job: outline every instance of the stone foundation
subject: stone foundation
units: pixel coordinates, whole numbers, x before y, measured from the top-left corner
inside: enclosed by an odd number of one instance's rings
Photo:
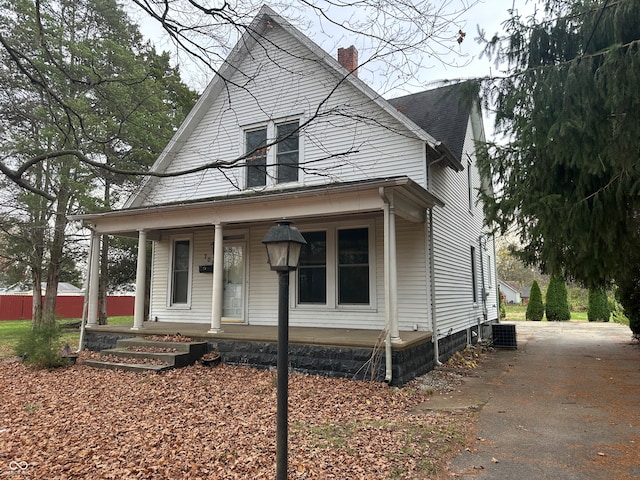
[[[289,348],[289,356],[290,370],[299,373],[323,375],[329,377],[339,377],[363,380],[385,381],[385,352],[384,345],[379,349],[290,343]],[[208,342],[210,350],[218,349],[225,364],[262,368],[275,368],[277,361],[277,343],[269,342],[213,339],[209,337],[196,339]],[[407,346],[394,346],[392,353],[392,386],[401,386],[414,378],[427,372],[434,368],[435,364],[433,343],[430,339]],[[118,339],[132,337],[132,334],[87,331],[85,335],[86,348],[97,351],[115,347]],[[464,349],[467,345],[468,335],[465,330],[439,340],[439,359],[443,363],[457,351]],[[471,334],[472,344],[477,342],[477,335]],[[477,334],[477,326],[471,329]]]

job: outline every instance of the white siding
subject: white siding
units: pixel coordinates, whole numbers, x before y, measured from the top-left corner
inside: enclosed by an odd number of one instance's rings
[[[164,232],[161,239],[154,242],[153,269],[154,273],[151,297],[150,317],[153,321],[157,317],[159,321],[184,322],[201,322],[206,323],[211,321],[211,312],[212,274],[198,273],[198,266],[206,263],[204,258],[205,254],[212,255],[213,226],[210,230],[197,230]],[[190,304],[189,309],[181,306],[174,307],[168,306],[169,290],[171,243],[171,237],[193,232],[193,240],[191,245],[193,249],[191,271],[192,279],[190,295]]]
[[[455,172],[451,169],[440,165],[434,166],[431,171],[432,191],[445,202],[445,208],[434,208],[434,256],[435,296],[438,336],[444,336],[478,324],[478,321],[483,321],[483,314],[481,294],[482,284],[480,260],[483,260],[485,288],[488,294],[487,300],[488,320],[497,318],[494,241],[483,236],[483,213],[481,205],[475,202],[470,210],[468,198],[468,173],[467,168],[470,161],[474,198],[480,185],[480,177],[476,166],[471,124],[469,120],[462,162],[465,168],[463,172]],[[475,247],[476,254],[477,302],[473,302],[471,270],[471,247]],[[487,255],[491,256],[491,266],[487,265]],[[482,249],[479,241],[481,235],[483,239]],[[493,282],[489,286],[489,274]]]
[[[295,306],[295,273],[291,275],[290,325],[295,326],[354,328],[383,330],[385,324],[384,287],[383,226],[382,215],[372,218],[362,218],[345,222],[328,222],[332,229],[372,225],[374,250],[369,257],[374,271],[375,289],[372,300],[372,307],[364,308],[341,306],[334,307],[318,306]],[[189,309],[167,307],[168,284],[171,237],[188,232],[184,231],[165,232],[160,240],[154,243],[154,273],[151,304],[151,319],[157,317],[159,321],[211,322],[212,274],[198,273],[198,265],[206,263],[204,255],[211,255],[213,232],[213,228],[188,230],[193,236],[193,253],[191,303]],[[411,223],[397,218],[398,271],[398,305],[399,325],[401,330],[411,330],[416,323],[421,330],[428,330],[427,267],[425,249],[424,225]],[[261,240],[271,225],[252,226],[243,232],[246,244],[246,300],[245,322],[254,325],[277,325],[278,280],[276,273],[271,271],[266,261],[265,250]],[[297,226],[302,230],[312,225],[299,222]],[[331,281],[328,288],[334,288]],[[314,229],[319,225],[313,224]]]
[[[411,223],[400,218],[396,218],[397,238],[397,257],[398,291],[397,295],[399,330],[413,330],[416,324],[420,330],[430,330],[430,320],[428,296],[429,285],[428,280],[428,270],[424,224]]]
[[[178,171],[215,161],[233,162],[243,151],[243,128],[259,125],[264,122],[298,118],[303,122],[310,120],[326,97],[330,96],[301,134],[301,161],[311,162],[299,180],[306,185],[404,175],[425,186],[423,142],[410,136],[404,128],[354,87],[346,83],[331,93],[340,79],[281,28],[276,27],[268,32],[264,48],[258,46],[245,59],[231,80],[246,87],[240,88],[232,86],[214,99],[197,127],[183,143],[167,170]],[[231,168],[223,171],[208,170],[180,177],[159,179],[142,200],[143,205],[201,198],[238,193],[244,184],[244,168]],[[282,49],[275,48],[271,43],[286,46]],[[335,156],[346,152],[352,152],[345,156]]]

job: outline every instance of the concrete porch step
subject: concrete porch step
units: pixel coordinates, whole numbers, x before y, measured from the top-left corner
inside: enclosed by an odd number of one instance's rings
[[[147,372],[147,371],[159,373],[176,367],[171,365],[143,364],[123,363],[96,360],[92,359],[86,359],[83,364],[96,368],[118,370],[141,372]]]
[[[159,372],[174,368],[179,368],[192,365],[208,351],[208,344],[204,342],[186,342],[150,340],[136,337],[117,340],[115,348],[105,349],[100,352],[100,356],[113,358],[107,360],[93,359],[85,360],[85,364],[96,368],[117,369],[132,371],[148,371]],[[113,356],[123,360],[114,362]]]

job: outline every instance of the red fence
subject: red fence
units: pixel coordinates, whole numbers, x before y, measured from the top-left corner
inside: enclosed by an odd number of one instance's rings
[[[11,320],[32,319],[32,296],[28,295],[0,295],[0,320]],[[58,296],[56,304],[56,313],[59,318],[81,318],[84,300],[84,296]],[[134,296],[109,296],[107,299],[107,316],[111,317],[116,316],[129,316],[133,315],[134,309]]]

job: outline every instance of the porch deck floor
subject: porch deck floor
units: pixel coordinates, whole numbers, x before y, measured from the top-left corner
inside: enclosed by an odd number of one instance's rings
[[[132,324],[86,326],[88,331],[98,333],[112,333],[136,335],[174,335],[178,333],[182,335],[196,338],[264,342],[277,342],[277,327],[239,324],[222,324],[223,333],[209,333],[210,324],[202,323],[167,322],[144,322],[142,330],[131,330]],[[289,343],[338,346],[372,348],[375,344],[384,342],[381,330],[349,329],[289,326]],[[401,350],[417,343],[422,343],[432,338],[431,332],[409,331],[400,331],[401,343],[392,344],[393,350]]]

